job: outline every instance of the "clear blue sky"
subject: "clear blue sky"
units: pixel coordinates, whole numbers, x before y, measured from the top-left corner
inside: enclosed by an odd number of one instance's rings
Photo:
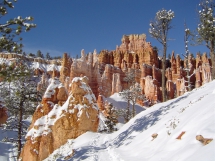
[[[175,17],[172,22],[173,28],[169,33],[169,38],[174,39],[168,42],[168,52],[167,54],[172,52],[172,50],[179,54],[184,53],[184,21],[186,20],[187,25],[191,30],[195,30],[197,23],[197,8],[200,0],[19,0],[15,4],[15,8],[9,11],[7,18],[12,18],[19,15],[24,17],[29,16],[33,16],[37,27],[29,32],[21,34],[23,38],[24,50],[28,53],[30,52],[35,53],[40,49],[44,55],[48,52],[53,56],[61,56],[65,51],[73,57],[80,54],[81,49],[85,49],[85,53],[92,52],[96,48],[98,52],[103,49],[114,50],[116,46],[121,44],[121,39],[123,34],[140,34],[145,33],[147,36],[147,41],[151,42],[153,46],[157,46],[160,50],[159,54],[162,54],[162,46],[155,39],[151,38],[148,32],[150,20],[153,20],[157,11],[163,8],[173,10],[175,13]],[[197,51],[206,52],[210,52],[205,46],[198,46],[196,47],[189,47],[190,51],[195,55]]]

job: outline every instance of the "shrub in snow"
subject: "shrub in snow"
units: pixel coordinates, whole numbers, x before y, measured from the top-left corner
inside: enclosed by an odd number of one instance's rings
[[[167,130],[167,134],[170,135],[171,135],[172,131],[176,128],[178,123],[179,123],[179,119],[176,119],[175,117],[173,118],[170,120],[169,120],[167,124],[164,124],[168,126],[166,126]]]

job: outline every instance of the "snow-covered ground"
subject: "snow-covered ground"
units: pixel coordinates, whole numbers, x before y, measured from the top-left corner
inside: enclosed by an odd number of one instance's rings
[[[0,161],[16,161],[16,159],[17,151],[15,147],[12,143],[7,143],[2,141],[5,137],[12,138],[16,138],[14,137],[18,135],[17,134],[16,132],[8,131],[3,130],[1,126],[0,127]],[[30,123],[32,119],[31,115],[30,117],[28,117],[24,120],[25,122],[26,123],[30,125]]]
[[[107,101],[112,103],[113,105],[114,106],[118,109],[125,109],[127,106],[127,102],[121,98],[123,97],[118,94],[120,93],[116,93],[107,98],[104,98],[104,101]],[[140,113],[141,111],[145,110],[145,109],[144,105],[143,107],[137,104],[135,104],[135,107],[136,113]],[[130,102],[130,107],[132,110],[132,105]]]
[[[118,94],[120,93],[116,93],[107,98],[104,97],[103,99],[105,99],[103,100],[113,104],[114,108],[115,106],[117,110],[122,109],[126,109],[128,105],[127,102],[128,101],[126,101],[122,98],[123,97]],[[135,105],[135,110],[136,114],[137,114],[145,110],[146,108],[143,106],[136,104]],[[120,117],[119,116],[118,120],[120,123],[124,123],[124,118]],[[130,109],[132,112],[132,105],[130,101]]]
[[[175,99],[167,101],[168,102],[158,104],[140,113],[126,124],[118,131],[111,134],[103,134],[88,132],[73,140],[69,140],[66,144],[62,146],[46,159],[45,161],[62,160],[66,157],[72,156],[69,160],[76,161],[84,160],[91,161],[134,161],[132,160],[141,161],[215,161],[215,143],[214,139],[210,144],[204,146],[203,144],[196,140],[196,135],[201,135],[206,138],[210,138],[215,139],[215,80],[201,87],[190,92],[185,93],[184,95]],[[153,141],[151,135],[156,132],[159,135]],[[176,139],[183,131],[185,133],[180,140]]]
[[[33,62],[29,64],[31,65],[30,66],[34,69],[39,69],[46,72],[51,71],[55,71],[53,70],[60,71],[61,67],[62,66],[58,66],[54,64],[44,64],[37,62]]]
[[[37,62],[33,62],[29,61],[27,63],[30,67],[34,69],[38,69],[42,71],[49,72],[47,71],[52,71],[57,70],[55,71],[60,71],[61,68],[62,67],[55,64],[45,64]],[[0,64],[6,63],[5,64],[11,65],[13,59],[10,59],[0,58]],[[15,57],[14,59],[16,59]]]
[[[105,134],[89,132],[86,133],[73,140],[68,140],[68,142],[52,153],[46,160],[47,161],[61,160],[68,159],[72,161],[78,161],[82,160],[91,161],[134,161],[132,160],[141,161],[215,161],[215,143],[214,139],[210,144],[204,146],[203,144],[196,140],[196,135],[201,135],[206,138],[210,138],[215,139],[215,80],[201,87],[190,92],[185,93],[184,95],[172,100],[170,100],[164,103],[157,104],[144,111],[139,113],[136,117],[132,119],[119,130],[111,134]],[[10,148],[7,144],[0,142],[0,160],[9,160],[7,157],[11,155]],[[185,133],[180,140],[176,139],[183,131]],[[151,136],[151,135],[155,133],[159,135],[153,140]],[[0,139],[2,134],[0,131]]]

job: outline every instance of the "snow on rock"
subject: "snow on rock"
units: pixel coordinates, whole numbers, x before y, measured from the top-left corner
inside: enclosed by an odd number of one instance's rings
[[[48,70],[46,71],[52,71],[57,70],[55,71],[60,71],[60,68],[62,67],[55,65],[57,64],[51,64],[49,65],[48,65],[46,69]]]
[[[115,161],[128,161],[132,160],[155,161],[161,160],[162,161],[186,161],[190,160],[201,161],[215,161],[215,155],[214,151],[215,147],[215,114],[214,110],[215,104],[214,93],[215,81],[206,84],[201,87],[174,99],[166,102],[157,104],[137,115],[126,124],[118,131],[111,134],[106,134],[92,133],[88,132],[69,142],[54,151],[45,161],[56,160],[62,160],[66,157],[72,161],[84,160]],[[202,135],[204,138],[213,139],[209,144],[205,145],[195,139],[197,135]],[[157,138],[152,138],[152,134],[157,133]],[[182,132],[185,132],[179,139],[177,139]],[[70,154],[72,150],[74,154]],[[63,148],[65,151],[61,152]]]
[[[13,63],[11,61],[5,58],[0,58],[0,64],[12,65],[11,64]]]
[[[60,71],[61,66],[59,66],[55,64],[46,64],[39,62],[32,62],[30,63],[31,67],[31,68],[36,69],[38,69],[44,72],[55,71],[53,70],[57,71]]]
[[[51,98],[52,94],[53,96],[55,92],[55,89],[59,86],[60,86],[61,83],[60,83],[59,79],[55,78],[53,80],[52,78],[50,84],[46,90],[46,91],[43,97],[46,98]]]
[[[38,62],[32,62],[31,68],[32,67],[34,69],[40,69],[42,71],[48,71],[46,70],[47,66],[46,65]]]
[[[59,88],[64,88],[60,81],[56,78],[52,80],[45,93],[41,105],[37,109],[34,114],[32,123],[26,137],[27,140],[22,152],[21,157],[23,161],[34,160],[40,161],[47,157],[56,149],[67,142],[68,139],[74,139],[87,131],[91,131],[96,132],[98,128],[99,124],[99,113],[98,108],[96,103],[96,99],[91,89],[88,84],[88,77],[80,77],[78,78],[74,78],[70,86],[70,93],[67,100],[62,103],[62,101],[60,102],[58,98]]]

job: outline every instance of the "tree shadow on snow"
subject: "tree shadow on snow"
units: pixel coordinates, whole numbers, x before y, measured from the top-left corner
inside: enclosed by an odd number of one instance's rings
[[[133,138],[137,136],[135,136],[130,135],[134,132],[142,132],[150,127],[154,125],[160,120],[162,115],[165,115],[169,112],[167,111],[174,108],[177,106],[176,103],[188,97],[190,93],[189,94],[177,98],[166,106],[162,106],[157,110],[150,113],[135,120],[133,124],[125,131],[124,131],[118,135],[115,139],[108,141],[103,144],[98,146],[99,147],[93,146],[86,146],[75,150],[75,153],[71,160],[83,160],[89,157],[93,157],[95,161],[96,159],[97,161],[98,154],[97,156],[98,151],[106,150],[109,147],[113,147],[117,148],[124,144],[128,145],[129,144],[130,144]]]
[[[187,94],[187,95],[179,97],[170,103],[166,106],[162,106],[157,110],[152,112],[137,119],[134,122],[127,130],[121,133],[114,139],[110,142],[109,141],[109,145],[116,146],[114,147],[119,147],[124,144],[125,139],[126,140],[130,140],[134,138],[134,136],[131,137],[130,134],[132,134],[134,132],[141,132],[148,129],[150,127],[154,125],[160,120],[162,115],[165,115],[169,112],[167,111],[174,108],[177,106],[176,103],[188,97],[189,94]],[[127,144],[129,144],[128,142]]]

